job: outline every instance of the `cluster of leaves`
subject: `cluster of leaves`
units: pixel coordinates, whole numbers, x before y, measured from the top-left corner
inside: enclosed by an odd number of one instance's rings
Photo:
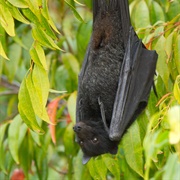
[[[165,22],[172,19],[177,15],[179,14],[180,2],[179,0],[175,0],[171,2],[170,2],[167,0],[130,0],[131,4],[130,5],[130,12],[132,17],[131,20],[133,27],[138,28],[147,27],[147,26],[155,24],[157,21],[161,21]]]
[[[61,25],[58,30],[49,15],[48,0],[37,1],[25,0],[21,1],[15,0],[7,0],[9,1],[0,0],[0,7],[1,8],[0,15],[0,72],[1,77],[0,100],[0,115],[0,160],[0,179],[5,179],[11,177],[14,169],[19,168],[23,169],[23,172],[27,178],[45,179],[49,177],[59,178],[59,176],[72,175],[72,158],[77,154],[77,144],[74,143],[74,135],[72,128],[75,121],[75,112],[77,80],[80,64],[77,59],[77,50],[85,51],[86,47],[82,45],[83,43],[81,36],[75,38],[79,27],[81,30],[82,19],[75,9],[75,5],[80,6],[73,1],[51,1],[49,3],[54,19],[61,17],[61,19],[56,21]],[[68,91],[63,97],[58,95],[63,91]],[[90,10],[84,17],[91,18]],[[54,14],[55,11],[61,9],[60,14]],[[44,121],[50,123],[49,128]],[[54,3],[58,3],[56,7],[53,7]],[[51,142],[51,135],[53,141],[56,146]],[[82,46],[80,48],[75,45],[77,44]],[[75,20],[74,16],[81,21]],[[70,28],[74,28],[71,33]],[[61,51],[60,47],[64,48]],[[84,51],[81,57],[83,58]],[[46,108],[47,101],[49,102]]]
[[[152,91],[147,109],[128,130],[120,143],[118,154],[114,156],[108,154],[92,159],[86,166],[82,166],[82,154],[74,140],[74,134],[72,129],[75,119],[76,92],[78,80],[77,78],[90,36],[92,26],[91,1],[87,0],[76,1],[52,0],[40,0],[36,1],[32,0],[0,0],[0,86],[0,160],[0,179],[5,179],[13,176],[14,169],[21,168],[27,179],[57,179],[65,177],[69,179],[151,179],[177,179],[180,155],[180,136],[178,127],[180,127],[180,33],[180,0],[175,0],[171,2],[167,0],[130,0],[131,21],[137,31],[138,35],[149,49],[155,49],[159,55],[155,80],[158,97]],[[63,95],[58,95],[63,91],[67,92]],[[52,17],[56,23],[52,22]]]

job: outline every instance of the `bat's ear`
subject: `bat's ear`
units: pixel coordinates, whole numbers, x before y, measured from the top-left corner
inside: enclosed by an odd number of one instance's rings
[[[116,146],[109,151],[110,153],[115,155],[116,153],[117,155],[118,147],[119,146]]]
[[[85,164],[91,159],[91,157],[85,154],[83,156],[82,163]]]

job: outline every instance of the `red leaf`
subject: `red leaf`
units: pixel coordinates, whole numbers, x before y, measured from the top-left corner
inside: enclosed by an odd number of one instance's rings
[[[15,169],[11,177],[11,180],[24,180],[25,178],[24,172],[20,169]]]
[[[67,124],[70,124],[72,121],[70,116],[69,113],[66,115],[66,120]]]
[[[56,132],[55,128],[56,124],[56,114],[58,106],[58,104],[61,99],[61,97],[59,97],[55,99],[48,104],[47,109],[48,114],[51,122],[53,123],[49,125],[50,129],[50,132],[53,143],[56,144],[56,138],[55,134]]]

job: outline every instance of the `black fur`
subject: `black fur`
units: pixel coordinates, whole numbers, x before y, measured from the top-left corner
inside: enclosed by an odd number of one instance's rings
[[[77,101],[79,108],[78,110],[80,114],[82,120],[75,125],[74,129],[77,135],[78,142],[80,145],[85,155],[89,157],[95,156],[109,152],[113,154],[117,152],[118,141],[111,141],[104,127],[102,120],[98,98],[100,98],[104,105],[105,115],[108,127],[110,126],[111,117],[112,117],[113,106],[116,94],[121,66],[124,55],[124,47],[122,35],[122,30],[120,16],[120,12],[111,4],[107,5],[106,7],[104,3],[95,15],[96,17],[93,23],[93,31],[89,48],[88,60],[89,62],[84,75],[82,83],[78,90],[78,99]],[[98,143],[93,143],[93,139],[95,136],[98,140]],[[96,4],[95,8],[99,8],[97,4]],[[105,2],[101,0],[99,3]]]
[[[90,157],[95,156],[109,152],[113,154],[117,152],[118,143],[128,128],[147,105],[148,99],[153,82],[158,54],[154,51],[147,50],[136,34],[130,22],[128,2],[127,0],[93,0],[93,30],[92,35],[83,64],[79,77],[78,94],[77,98],[76,119],[77,123],[74,128],[79,143],[84,153],[83,163],[86,163]]]
[[[86,122],[78,122],[74,127],[74,131],[76,132],[77,136],[77,141],[85,155],[89,157],[97,156],[101,154],[108,153],[116,154],[117,152],[118,147],[118,142],[114,142],[109,139],[109,135],[108,134],[105,130],[101,119],[96,119],[97,121],[90,120]]]

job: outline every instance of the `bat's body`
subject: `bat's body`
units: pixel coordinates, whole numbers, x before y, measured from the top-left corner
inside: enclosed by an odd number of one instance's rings
[[[98,101],[98,97],[103,103],[106,116],[107,123],[110,124],[111,118],[112,116],[113,106],[116,94],[121,66],[123,60],[124,54],[123,40],[121,36],[122,32],[121,23],[120,18],[118,12],[104,14],[104,12],[100,12],[97,18],[94,23],[92,38],[91,42],[89,46],[88,57],[88,63],[86,67],[86,71],[83,77],[81,85],[79,87],[79,96],[81,100],[80,111],[82,116],[82,119],[87,120],[94,118],[101,118],[101,114]]]
[[[112,0],[108,1],[104,0],[94,0],[93,19],[93,31],[79,78],[76,119],[77,123],[74,128],[77,135],[77,140],[81,147],[84,153],[83,163],[86,163],[90,157],[99,155],[108,152],[113,154],[117,152],[118,143],[128,127],[135,119],[138,114],[145,108],[155,72],[155,68],[157,56],[154,52],[147,51],[137,37],[130,25],[128,8],[126,0]],[[146,75],[140,73],[144,67]],[[148,58],[151,62],[145,62]]]

